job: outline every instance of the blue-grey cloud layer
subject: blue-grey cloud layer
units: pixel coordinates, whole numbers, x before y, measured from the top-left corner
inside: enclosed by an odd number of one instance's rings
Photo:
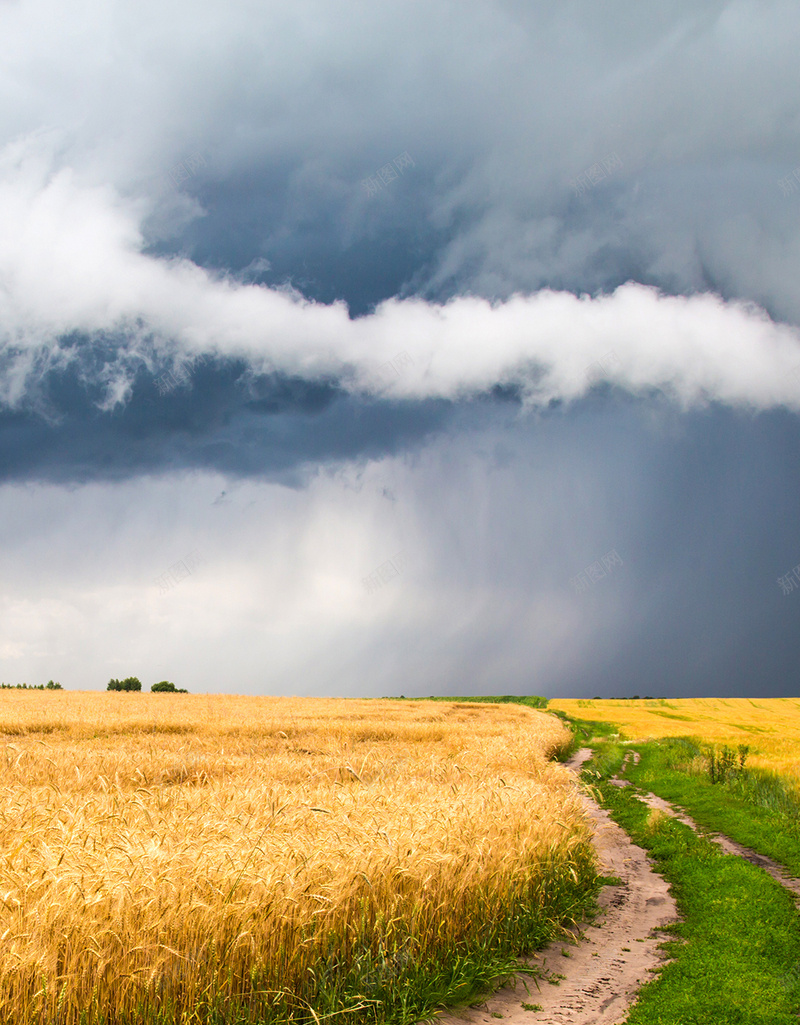
[[[190,470],[204,470],[296,484],[322,463],[375,458],[418,447],[428,433],[441,429],[450,417],[449,404],[439,399],[416,403],[355,401],[332,382],[308,381],[279,374],[256,376],[240,361],[207,362],[194,368],[152,374],[140,369],[126,401],[110,409],[102,407],[103,391],[72,368],[44,375],[38,380],[34,401],[22,409],[0,410],[0,479],[70,484],[101,480],[122,480],[139,475]]]
[[[354,693],[558,689],[578,693],[778,693],[793,689],[796,609],[776,580],[800,563],[798,464],[800,211],[800,12],[789,2],[669,2],[651,10],[623,4],[413,3],[390,9],[356,3],[255,3],[55,5],[51,0],[23,0],[0,9],[0,482],[14,511],[20,488],[65,487],[67,550],[117,520],[108,496],[95,513],[78,498],[82,487],[127,489],[140,480],[141,520],[188,476],[230,496],[238,486],[310,488],[305,524],[281,550],[253,556],[295,567],[319,544],[331,560],[295,575],[296,607],[275,609],[284,675],[259,682],[257,653],[238,630],[273,599],[240,568],[238,549],[183,508],[174,529],[205,536],[218,589],[242,604],[214,642],[230,653],[246,689],[292,689],[292,667],[302,666],[307,689]],[[40,552],[24,546],[28,577],[13,551],[26,517],[7,512],[6,637],[0,637],[10,676],[30,666],[57,677],[59,653],[49,658],[26,602],[60,622],[96,592],[91,561],[53,580]],[[105,629],[154,639],[169,623],[197,687],[216,689],[208,653],[186,624],[203,616],[186,596],[153,610],[117,597]],[[312,491],[314,479],[361,476],[382,463],[406,469],[355,510],[350,562],[335,559],[338,491]],[[418,555],[413,584],[366,612],[347,588],[407,542]],[[613,548],[624,564],[579,595],[568,582]],[[307,615],[328,652],[308,667],[299,629]],[[138,549],[135,530],[128,542],[155,575],[183,551]],[[134,654],[154,665],[155,642],[143,640]],[[40,605],[53,589],[68,596],[57,611]],[[546,288],[566,295],[527,300]]]

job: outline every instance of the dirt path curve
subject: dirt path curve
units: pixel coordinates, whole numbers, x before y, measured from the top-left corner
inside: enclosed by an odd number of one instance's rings
[[[671,816],[718,845],[725,853],[741,857],[770,874],[773,878],[796,896],[800,898],[800,879],[790,875],[787,869],[779,863],[768,857],[731,839],[725,835],[704,830],[680,808],[651,793],[639,792],[638,797],[650,807],[661,811]],[[623,774],[630,758],[638,765],[639,757],[638,751],[626,755],[620,770]],[[629,781],[618,776],[609,782],[621,787],[631,786]]]
[[[460,1012],[449,1011],[436,1020],[444,1025],[496,1025],[500,1017],[508,1025],[562,1025],[617,1025],[622,1022],[640,987],[664,961],[657,932],[678,917],[665,879],[653,872],[647,857],[593,800],[584,796],[586,811],[595,828],[595,842],[602,874],[621,878],[623,884],[604,887],[599,900],[601,912],[594,924],[583,927],[571,940],[555,942],[529,960],[540,967],[555,985],[540,980],[538,992],[535,981],[520,976],[515,985],[503,988],[479,1005]],[[576,773],[592,751],[583,748],[567,763]],[[522,1002],[541,1005],[541,1011],[525,1010]]]
[[[800,898],[800,879],[791,876],[783,866],[768,857],[738,843],[725,835],[704,831],[687,815],[680,809],[651,793],[646,794],[642,793],[640,797],[649,807],[663,811],[718,845],[725,853],[739,856],[764,870],[782,885]]]

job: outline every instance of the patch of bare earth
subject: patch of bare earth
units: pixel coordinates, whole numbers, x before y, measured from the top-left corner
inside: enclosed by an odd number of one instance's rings
[[[601,874],[621,878],[621,884],[604,887],[599,899],[601,911],[596,920],[530,958],[529,963],[538,967],[550,982],[520,976],[479,1005],[459,1011],[449,1011],[436,1019],[446,1025],[496,1025],[498,1018],[511,1025],[541,1023],[569,1023],[573,1025],[614,1025],[623,1021],[640,988],[665,961],[659,931],[677,919],[676,907],[665,880],[654,872],[647,857],[593,800],[585,796],[586,811],[595,826],[595,841]],[[576,772],[592,752],[583,748],[569,763]],[[541,1010],[528,1010],[523,1004],[540,1005]]]

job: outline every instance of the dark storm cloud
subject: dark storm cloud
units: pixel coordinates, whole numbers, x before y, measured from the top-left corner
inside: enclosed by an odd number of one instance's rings
[[[107,374],[107,402],[126,401],[131,365],[144,344],[186,356],[206,351],[251,361],[257,373],[267,369],[384,394],[372,370],[408,350],[421,370],[402,381],[402,395],[462,397],[520,377],[522,363],[552,366],[567,399],[581,393],[576,378],[602,354],[572,351],[586,311],[565,301],[557,326],[535,302],[523,309],[510,337],[504,307],[484,318],[474,339],[447,337],[441,307],[392,305],[393,296],[463,300],[465,293],[503,299],[549,287],[590,295],[635,280],[681,296],[714,288],[721,296],[759,302],[779,319],[799,320],[793,283],[800,269],[800,175],[791,177],[800,142],[799,74],[792,46],[800,15],[789,3],[674,2],[649,12],[616,2],[601,12],[586,2],[526,9],[515,3],[459,7],[451,0],[387,9],[347,3],[336,9],[308,0],[289,18],[278,4],[190,7],[173,2],[154,33],[142,29],[149,6],[114,4],[106,20],[84,38],[52,0],[34,0],[3,13],[9,73],[0,82],[12,100],[0,124],[0,214],[7,229],[0,250],[0,324],[8,346],[56,351],[59,337],[72,331],[118,333],[120,366]],[[672,383],[728,401],[763,402],[765,396],[714,385],[741,354],[714,346],[716,365],[696,380],[696,360],[673,321],[654,332],[670,366],[657,367],[644,324],[627,342],[637,373],[616,382],[635,389]],[[302,304],[301,296],[347,300],[351,317],[387,300],[379,315],[356,326],[337,308]],[[29,384],[24,358],[18,359],[0,397],[13,406]],[[787,347],[768,373],[785,379],[790,358]],[[706,330],[700,303],[696,318],[699,348]],[[161,38],[170,40],[170,60],[159,60]],[[64,56],[61,32],[78,48]],[[769,403],[790,398],[771,386]]]
[[[800,563],[800,428],[795,417],[780,413],[763,414],[754,418],[718,408],[679,419],[670,414],[671,429],[649,434],[635,465],[626,467],[614,452],[608,452],[609,488],[619,498],[614,542],[625,556],[625,567],[594,584],[586,593],[586,619],[593,638],[580,671],[566,674],[560,685],[564,692],[592,696],[788,695],[796,693],[796,627],[800,592],[781,586],[778,581]],[[633,519],[625,509],[627,491],[634,484],[639,495]],[[645,485],[636,487],[632,475]]]
[[[310,382],[280,374],[255,375],[240,361],[205,362],[187,369],[164,370],[158,376],[139,370],[127,401],[110,409],[102,408],[103,390],[86,374],[86,365],[45,373],[38,383],[34,403],[23,409],[0,410],[0,481],[29,480],[70,483],[107,479],[118,481],[142,474],[205,470],[299,485],[319,464],[379,458],[419,446],[431,433],[442,429],[452,416],[449,402],[378,402],[354,399],[332,383]],[[94,361],[102,361],[94,348]]]
[[[334,26],[320,7],[320,38],[306,41],[311,72],[277,96],[265,82],[266,68],[251,59],[240,88],[242,103],[226,107],[227,122],[211,115],[195,138],[208,163],[181,188],[205,215],[172,232],[172,251],[187,247],[206,266],[240,266],[261,255],[298,285],[323,298],[335,292],[358,306],[385,298],[390,284],[440,299],[468,290],[494,298],[549,287],[581,291],[609,290],[632,278],[677,293],[713,288],[726,296],[757,300],[781,318],[800,318],[792,283],[799,271],[800,181],[791,176],[800,159],[800,79],[794,54],[800,16],[792,3],[679,2],[634,10],[628,4],[492,5],[457,9],[446,3],[379,13],[345,5]],[[364,283],[356,263],[344,270],[329,258],[395,235],[403,232],[423,239],[415,267],[387,252],[394,278]],[[368,196],[361,185],[401,151],[409,153],[415,164]],[[364,74],[343,75],[336,46],[349,24],[356,36],[341,47]],[[150,228],[169,220],[167,203]],[[321,38],[330,50],[314,64]]]
[[[747,414],[719,407],[681,414],[663,394],[639,400],[600,385],[587,400],[522,417],[514,399],[457,406],[422,445],[374,463],[356,458],[307,479],[306,486],[292,491],[260,482],[271,474],[153,477],[75,488],[4,487],[4,547],[0,567],[9,592],[27,595],[28,624],[15,605],[5,613],[11,636],[48,678],[54,642],[39,637],[85,638],[66,685],[86,686],[86,664],[103,684],[107,658],[125,656],[157,675],[164,659],[197,688],[324,694],[534,692],[586,695],[775,694],[794,692],[799,588],[785,595],[777,579],[800,564],[800,429],[794,416],[778,412]],[[256,419],[285,430],[287,389],[272,385],[250,399],[264,405]],[[194,549],[205,563],[164,597],[151,582]],[[305,419],[322,423],[342,399],[299,392],[289,398],[292,408],[306,401]],[[408,557],[402,572],[372,594],[362,581],[400,550]],[[576,580],[614,551],[618,557],[603,576],[578,589]],[[111,434],[126,449],[137,426],[129,423],[125,434]],[[75,415],[83,405],[62,400],[62,415]],[[40,590],[50,598],[31,604]]]
[[[451,609],[441,631],[410,636],[388,624],[375,641],[374,662],[377,673],[383,651],[404,651],[405,693],[487,693],[501,688],[507,692],[613,696],[780,695],[796,693],[797,630],[800,584],[787,594],[778,581],[800,563],[800,428],[795,417],[776,412],[752,416],[717,407],[681,415],[661,397],[644,402],[599,395],[570,411],[554,411],[526,424],[485,425],[472,435],[468,426],[447,442],[447,453],[417,471],[424,494],[438,481],[437,500],[422,508],[416,557],[430,568],[423,585]]]
[[[163,678],[170,657],[202,688],[365,693],[502,690],[618,694],[782,692],[797,660],[796,592],[784,595],[776,580],[799,564],[798,497],[800,318],[796,284],[800,270],[800,9],[787,2],[669,0],[653,5],[442,1],[391,6],[355,2],[221,3],[26,0],[0,8],[0,476],[4,486],[0,658],[57,678],[54,650],[70,653],[76,686],[90,658],[105,677],[130,671],[106,661],[140,658]],[[151,584],[197,546],[206,566],[162,597]],[[362,583],[402,549],[410,567],[374,595]],[[622,561],[580,593],[570,584],[613,551]],[[189,378],[164,390],[163,378],[185,366]]]
[[[351,316],[362,316],[380,302],[408,290],[430,273],[437,253],[448,240],[451,232],[436,229],[431,223],[425,201],[432,188],[423,169],[414,169],[414,178],[396,179],[385,195],[376,195],[371,217],[355,228],[346,225],[347,209],[354,199],[325,193],[309,197],[302,219],[286,224],[288,169],[280,176],[269,166],[255,169],[253,174],[215,182],[201,175],[187,184],[202,206],[203,216],[191,221],[176,238],[160,239],[148,250],[154,255],[186,254],[203,268],[231,270],[244,280],[270,286],[290,285],[307,297],[327,304],[341,298],[347,303]],[[349,182],[350,192],[358,184]]]

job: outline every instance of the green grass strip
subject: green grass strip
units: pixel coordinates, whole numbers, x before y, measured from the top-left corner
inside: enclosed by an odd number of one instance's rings
[[[550,698],[538,695],[483,695],[477,696],[431,695],[427,697],[418,697],[405,700],[431,701],[461,703],[521,704],[532,708],[543,709],[547,707]],[[406,697],[401,695],[400,700]]]
[[[692,764],[687,756],[701,749],[691,741],[682,738],[634,746],[642,755],[638,766],[628,765],[624,776],[638,786],[682,807],[703,829],[723,833],[740,843],[774,859],[787,867],[792,874],[800,877],[800,819],[780,809],[784,806],[792,807],[780,789],[787,786],[777,778],[754,770],[746,770],[746,787],[739,781],[712,784],[708,775],[687,771],[686,766]],[[757,801],[770,801],[778,807],[765,806]]]
[[[783,1025],[796,1024],[800,1003],[800,920],[791,895],[764,872],[740,858],[723,855],[717,846],[671,818],[653,815],[631,790],[616,788],[606,778],[618,769],[625,749],[615,744],[600,746],[601,758],[589,765],[589,772],[603,764],[603,777],[587,776],[599,791],[603,804],[637,844],[648,850],[658,870],[669,882],[683,920],[670,930],[676,938],[664,944],[673,961],[664,967],[658,978],[645,985],[628,1019],[629,1025]]]

